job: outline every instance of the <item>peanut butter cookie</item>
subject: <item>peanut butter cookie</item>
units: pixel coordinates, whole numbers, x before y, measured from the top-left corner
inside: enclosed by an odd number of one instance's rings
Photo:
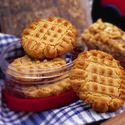
[[[104,52],[95,50],[91,50],[89,51],[83,52],[79,54],[77,59],[75,60],[72,68],[71,69],[70,77],[71,81],[71,84],[73,89],[77,94],[81,100],[88,104],[92,104],[93,109],[97,111],[103,112],[110,111],[115,111],[119,109],[119,108],[123,106],[125,99],[125,73],[123,69],[123,67],[117,65],[120,63],[116,60],[110,55]]]
[[[64,72],[62,71],[64,70],[59,71],[61,70],[57,71],[59,69],[61,69],[66,63],[66,62],[64,58],[64,57],[60,56],[62,57],[56,57],[52,59],[42,59],[44,60],[34,58],[28,55],[24,55],[26,56],[20,57],[18,58],[13,61],[8,67],[7,73],[19,80],[20,81],[16,81],[22,84],[24,80],[24,84],[35,84],[34,80],[35,81],[41,81],[42,78],[43,80],[43,76],[45,77],[49,76],[54,75],[54,73],[58,75],[58,73]],[[52,72],[48,72],[50,71],[54,71]],[[53,72],[55,71],[56,69],[56,72]]]
[[[125,33],[120,29],[116,26],[109,23],[103,22],[102,21],[100,18],[98,21],[92,24],[89,28],[85,30],[81,36],[82,41],[88,46],[89,50],[93,49],[97,49],[108,53],[112,55],[115,59],[120,61],[120,65],[124,67],[125,69]]]
[[[25,56],[15,59],[8,67],[7,73],[14,77],[12,80],[13,80],[13,83],[17,83],[13,86],[13,90],[14,90],[19,93],[23,93],[24,94],[26,98],[42,98],[54,96],[62,94],[71,90],[72,90],[72,88],[70,82],[69,74],[68,69],[65,68],[66,62],[64,58],[65,57],[56,57],[52,59],[46,59],[42,60],[31,57],[29,55],[25,55]]]
[[[22,45],[27,54],[33,57],[37,58],[42,59],[46,57],[48,58],[52,58],[63,55],[64,54],[68,52],[73,49],[74,44],[75,45],[77,38],[76,39],[77,33],[76,28],[68,21],[62,18],[52,17],[47,18],[49,19],[45,19],[37,20],[26,27],[23,32],[21,41],[22,43]]]
[[[69,74],[65,75],[64,79],[58,81],[58,80],[55,82],[51,82],[51,80],[48,84],[30,85],[21,85],[22,92],[24,93],[27,98],[43,98],[47,97],[56,96],[67,92],[71,90],[72,90],[72,88],[70,82],[69,75],[67,75]]]

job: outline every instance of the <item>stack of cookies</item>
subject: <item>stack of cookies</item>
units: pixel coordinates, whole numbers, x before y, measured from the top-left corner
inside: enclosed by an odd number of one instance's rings
[[[29,24],[23,31],[22,38],[21,40],[22,46],[26,53],[27,54],[22,57],[20,57],[14,60],[8,68],[16,72],[16,73],[11,74],[8,69],[8,73],[16,79],[18,80],[18,86],[15,90],[24,94],[25,98],[42,98],[54,96],[59,95],[61,94],[72,90],[71,84],[70,83],[69,74],[66,74],[61,76],[54,81],[54,78],[50,78],[50,81],[46,81],[44,80],[53,75],[56,77],[57,76],[63,72],[65,72],[65,70],[60,70],[60,68],[64,67],[66,64],[65,58],[61,55],[63,55],[72,50],[75,45],[77,38],[77,32],[75,27],[68,21],[62,18],[52,17],[47,18],[49,19],[45,19],[37,20]],[[56,72],[50,72],[54,70],[56,70]],[[26,77],[24,76],[27,75]]]
[[[62,73],[67,70],[65,69],[62,71],[60,66],[65,66],[66,62],[62,55],[67,53],[73,49],[76,43],[77,37],[77,31],[75,27],[68,21],[62,18],[53,17],[49,17],[48,19],[37,20],[26,27],[23,32],[21,42],[26,54],[25,56],[19,58],[14,60],[11,65],[15,67],[10,67],[8,68],[20,72],[12,76],[19,80],[20,85],[21,91],[25,96],[27,98],[42,98],[54,96],[67,92],[73,89],[77,94],[81,100],[88,104],[92,104],[93,109],[100,112],[115,111],[122,107],[124,103],[125,99],[125,72],[123,67],[118,64],[122,63],[113,58],[113,56],[118,54],[123,56],[124,50],[124,34],[121,30],[109,23],[104,23],[100,20],[90,26],[81,36],[81,40],[83,40],[89,48],[94,49],[89,51],[84,52],[80,52],[73,63],[70,74],[66,74],[62,76],[62,79],[58,79],[57,81],[49,82],[45,84],[35,84],[37,80],[43,81],[46,79],[41,79],[41,75],[38,75],[37,72],[41,72],[41,70],[45,72],[50,70],[49,74],[41,74],[45,78],[53,75],[51,71],[58,68],[58,71],[55,75]],[[28,79],[20,79],[20,73],[21,71],[22,75],[24,72],[29,74],[33,72],[34,72],[33,77],[38,79],[32,79],[32,76],[28,75]],[[75,54],[75,50],[79,51],[79,45],[73,52]],[[25,84],[21,81],[25,80]],[[16,67],[20,67],[19,69]]]

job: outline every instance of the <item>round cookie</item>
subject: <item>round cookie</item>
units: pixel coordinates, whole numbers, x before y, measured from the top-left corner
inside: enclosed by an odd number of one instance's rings
[[[9,74],[14,77],[12,83],[14,92],[20,94],[23,92],[26,98],[42,98],[54,96],[62,94],[72,90],[72,88],[70,82],[69,73],[66,72],[67,69],[65,69],[66,62],[64,57],[60,56],[61,57],[56,57],[52,59],[46,59],[42,60],[31,57],[29,55],[25,55],[25,56],[15,59],[8,67],[9,70],[7,70],[8,74]],[[8,89],[8,91],[10,91],[9,89],[13,89],[9,85]],[[12,84],[8,84],[10,85]]]
[[[74,44],[75,45],[77,38],[77,32],[75,27],[68,21],[62,18],[52,17],[47,18],[49,19],[45,19],[37,20],[34,22],[28,25],[24,30],[22,36],[22,40],[21,38],[22,45],[27,54],[33,57],[37,58],[42,59],[45,57],[49,58],[53,58],[59,56],[60,56],[68,52],[73,49]]]
[[[31,85],[21,85],[22,91],[25,95],[27,98],[44,98],[48,97],[55,96],[65,93],[71,90],[72,90],[72,88],[70,82],[69,75],[65,75],[66,78],[58,81],[58,80],[55,82],[51,82],[47,84]]]
[[[34,81],[39,81],[44,78],[43,77],[43,76],[47,76],[51,75],[50,76],[54,74],[54,73],[58,75],[58,74],[63,71],[61,70],[62,71],[58,70],[60,71],[56,70],[62,68],[61,66],[65,65],[66,63],[65,58],[61,56],[60,57],[56,57],[51,59],[42,59],[44,60],[34,58],[28,55],[24,55],[26,56],[20,57],[18,58],[13,61],[8,67],[7,73],[11,75],[12,76],[18,80],[15,80],[19,83],[23,84],[37,84],[37,82],[35,83]],[[48,72],[51,71],[52,71],[53,69],[53,72]],[[24,83],[23,82],[24,80]]]
[[[115,111],[119,109],[119,108],[123,106],[125,99],[125,73],[123,67],[119,66],[119,62],[116,60],[110,55],[104,52],[95,50],[91,50],[89,51],[83,52],[79,54],[76,60],[74,61],[73,66],[71,69],[70,76],[71,84],[73,89],[77,94],[81,100],[88,104],[92,104],[92,108],[97,111],[103,112],[110,111]]]

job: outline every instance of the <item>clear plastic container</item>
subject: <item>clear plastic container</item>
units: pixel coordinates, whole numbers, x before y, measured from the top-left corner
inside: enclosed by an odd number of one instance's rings
[[[48,84],[52,84],[56,82],[60,82],[62,80],[69,78],[69,73],[71,68],[73,64],[72,57],[72,52],[66,53],[68,54],[63,55],[66,61],[66,64],[64,65],[59,66],[51,68],[37,69],[29,69],[23,68],[16,66],[11,65],[10,63],[13,62],[14,59],[21,57],[25,55],[25,53],[22,47],[21,41],[19,39],[18,41],[11,43],[6,49],[2,51],[1,58],[1,68],[3,72],[5,75],[5,82],[3,86],[3,92],[7,102],[8,107],[14,110],[25,111],[41,111],[53,108],[62,106],[70,103],[77,100],[78,98],[77,96],[72,89],[72,88],[69,90],[59,94],[60,95],[54,95],[50,97],[33,98],[28,96],[22,91],[22,87],[40,86]],[[87,48],[86,47],[83,43],[82,47],[86,52]],[[26,72],[20,72],[20,70],[24,70]],[[60,101],[60,103],[56,103],[59,101]],[[35,105],[38,105],[37,108]],[[17,69],[19,70],[14,70]],[[30,104],[30,108],[29,106]]]
[[[76,28],[78,32],[78,36],[80,36],[83,31],[92,23],[90,11],[91,9],[90,4],[88,0],[2,0],[0,3],[0,8],[1,16],[0,14],[1,28],[2,32],[14,35],[20,38],[21,38],[22,32],[26,27],[29,23],[33,22],[38,19],[44,19],[49,17],[50,16],[54,16],[64,18],[67,20],[69,20]]]
[[[3,87],[6,92],[11,95],[15,97],[22,98],[29,98],[24,96],[21,89],[22,87],[22,85],[27,85],[25,86],[29,87],[33,85],[40,85],[42,86],[44,84],[53,84],[53,83],[66,78],[70,76],[66,75],[67,74],[68,74],[72,65],[72,61],[70,59],[70,55],[67,59],[67,64],[55,67],[50,68],[36,69],[28,68],[24,68],[16,66],[11,65],[10,63],[13,62],[14,59],[21,57],[25,55],[25,52],[24,52],[20,41],[17,41],[13,43],[6,48],[1,55],[2,57],[1,64],[2,62],[2,70],[4,73],[6,77],[6,81],[4,87]]]

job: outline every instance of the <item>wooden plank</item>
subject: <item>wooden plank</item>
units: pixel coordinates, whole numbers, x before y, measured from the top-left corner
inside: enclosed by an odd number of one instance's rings
[[[99,125],[125,125],[125,111],[123,111],[123,112],[117,115],[112,118],[101,124]]]

